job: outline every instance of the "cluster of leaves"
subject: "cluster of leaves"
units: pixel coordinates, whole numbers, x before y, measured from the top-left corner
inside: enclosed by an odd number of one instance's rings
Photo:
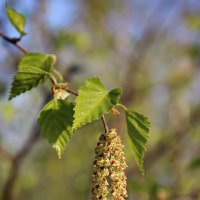
[[[119,104],[120,97],[122,93],[122,88],[117,88],[110,91],[106,90],[102,82],[96,76],[85,81],[85,83],[78,91],[78,95],[75,100],[75,102],[69,102],[66,94],[63,98],[63,93],[68,93],[62,87],[64,83],[62,79],[58,80],[56,78],[53,71],[56,60],[56,56],[42,53],[33,53],[31,52],[24,55],[19,63],[17,74],[14,76],[10,93],[9,100],[23,93],[28,91],[49,79],[53,84],[53,88],[57,90],[57,92],[53,99],[45,105],[38,115],[38,121],[40,128],[42,134],[55,149],[60,157],[64,151],[67,143],[75,131],[79,128],[93,121],[98,119],[103,115],[108,113],[115,107],[121,105],[124,109],[126,114],[127,128],[129,137],[131,142],[134,155],[139,168],[142,174],[144,172],[143,167],[143,160],[145,148],[145,145],[149,136],[149,130],[150,124],[147,118],[140,114],[126,109],[123,105]],[[21,38],[25,33],[24,29],[25,23],[25,18],[21,14],[10,8],[6,8],[7,14],[10,21],[19,33]]]

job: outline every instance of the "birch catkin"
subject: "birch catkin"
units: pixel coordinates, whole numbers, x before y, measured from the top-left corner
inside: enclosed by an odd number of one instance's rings
[[[127,166],[125,160],[124,154],[122,150],[124,146],[122,145],[121,140],[115,129],[111,129],[109,132],[101,135],[95,149],[95,160],[93,163],[92,187],[91,198],[93,200],[106,200],[109,192],[112,200],[124,200],[127,196],[126,185],[126,177],[124,171]]]

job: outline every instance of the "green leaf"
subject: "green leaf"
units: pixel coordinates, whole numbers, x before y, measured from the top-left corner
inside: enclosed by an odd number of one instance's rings
[[[18,95],[32,89],[32,88],[37,86],[39,84],[44,82],[50,75],[51,70],[53,65],[55,61],[55,56],[47,54],[35,53],[28,53],[23,56],[20,62],[18,67],[18,71],[13,80],[12,85],[10,92],[9,100]]]
[[[21,14],[19,13],[15,10],[11,8],[6,8],[6,12],[9,19],[11,23],[20,34],[21,36],[22,34],[22,36],[26,34],[24,31],[24,26],[25,28],[26,21],[25,17]]]
[[[126,117],[128,133],[132,145],[133,153],[134,153],[137,164],[141,173],[144,174],[143,161],[144,157],[144,153],[146,149],[145,146],[149,137],[149,133],[150,123],[147,118],[140,114],[136,112],[130,111],[126,111]]]
[[[76,129],[90,122],[99,118],[104,114],[110,111],[118,102],[119,101],[122,90],[121,88],[117,88],[110,91],[107,91],[104,86],[99,79],[95,77],[96,78],[91,78],[87,80],[86,79],[85,85],[81,87],[78,91],[78,96],[75,100],[76,103],[75,108],[74,118],[73,129]]]
[[[189,168],[192,169],[196,169],[200,168],[200,157],[198,157],[194,159],[189,163]]]
[[[72,129],[73,117],[73,113],[74,115],[73,109],[74,105],[66,100],[62,100],[54,99],[45,105],[43,109],[40,112],[38,116],[38,121],[41,132],[43,136],[47,139],[50,144],[53,144],[53,146],[57,152],[60,159],[63,153],[67,143],[71,137],[73,133]]]

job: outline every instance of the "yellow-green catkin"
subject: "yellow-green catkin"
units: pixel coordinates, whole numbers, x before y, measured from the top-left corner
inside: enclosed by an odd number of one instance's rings
[[[125,157],[123,151],[122,151],[124,146],[122,145],[121,140],[115,129],[111,129],[109,132],[101,135],[95,149],[95,160],[93,164],[92,185],[91,200],[106,200],[109,192],[112,200],[124,200],[127,196],[126,185],[126,177],[124,171],[127,166],[125,161]]]

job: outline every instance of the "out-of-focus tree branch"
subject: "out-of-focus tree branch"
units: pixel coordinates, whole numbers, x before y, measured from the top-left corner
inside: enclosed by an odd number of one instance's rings
[[[158,38],[165,27],[166,25],[164,21],[162,25],[159,29],[155,29],[155,27],[152,28],[152,24],[150,23],[147,24],[139,41],[135,44],[135,49],[137,49],[136,53],[132,53],[127,59],[127,63],[129,64],[129,68],[127,71],[125,80],[123,86],[125,89],[122,100],[122,102],[128,106],[132,104],[137,94],[133,83],[134,83],[133,76],[139,69],[146,55],[151,47]],[[160,8],[162,4],[162,2],[158,2],[155,6],[149,17],[150,19],[154,19],[157,12]],[[174,3],[173,8],[175,9],[178,3]]]
[[[22,165],[24,160],[31,150],[35,143],[36,143],[40,136],[39,129],[37,123],[36,121],[33,126],[32,131],[28,139],[24,144],[19,152],[14,156],[10,155],[11,154],[2,148],[0,148],[0,152],[4,154],[6,157],[10,158],[11,162],[11,167],[9,175],[7,179],[3,188],[2,195],[2,200],[12,200],[13,198],[13,189],[20,171],[20,169]],[[11,38],[0,32],[0,36],[7,42],[17,47],[21,52],[26,54],[28,52],[25,48],[18,44],[18,42],[22,39],[20,38]],[[42,105],[42,107],[50,100],[51,96],[50,94],[47,94]]]
[[[22,39],[20,38],[11,38],[7,36],[1,32],[0,31],[0,36],[7,42],[13,45],[21,51],[21,52],[26,54],[28,51],[23,47],[19,44],[17,43]]]
[[[23,162],[32,149],[34,145],[38,140],[40,137],[40,131],[37,122],[36,120],[33,126],[29,137],[22,147],[20,151],[14,156],[12,155],[8,152],[2,147],[0,147],[0,154],[2,154],[6,157],[11,161],[11,166],[9,175],[7,179],[3,188],[2,195],[2,200],[12,200],[14,199],[13,192],[14,187],[20,172],[21,167],[23,163]],[[13,45],[20,50],[20,51],[25,54],[29,51],[17,43],[22,39],[20,38],[11,38],[5,35],[4,33],[0,32],[0,37],[1,37],[7,42]],[[70,67],[65,73],[67,80],[70,80],[72,77],[76,72],[72,71]],[[50,100],[52,95],[49,92],[44,98],[41,108]],[[73,94],[77,96],[77,92],[73,92],[75,93]],[[72,90],[71,93],[73,93]]]
[[[37,122],[35,122],[35,124],[33,126],[32,131],[28,139],[24,144],[20,151],[14,156],[13,157],[11,161],[11,167],[9,175],[5,183],[2,194],[2,200],[12,200],[13,198],[13,189],[14,187],[20,172],[20,169],[23,163],[23,162],[32,149],[34,145],[38,140],[40,138],[40,134]],[[42,107],[50,100],[51,96],[49,93],[45,98],[43,102]]]

